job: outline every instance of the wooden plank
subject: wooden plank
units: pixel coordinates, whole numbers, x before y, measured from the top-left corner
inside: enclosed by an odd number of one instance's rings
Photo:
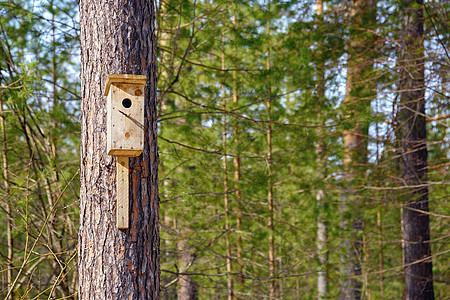
[[[116,199],[116,221],[118,229],[129,229],[129,157],[117,157],[117,169],[116,180],[117,186]]]
[[[128,150],[120,149],[116,149],[114,150],[110,150],[108,153],[108,155],[114,156],[135,157],[140,156],[140,155],[142,152],[142,150]]]
[[[107,79],[106,88],[105,86],[104,96],[108,95],[111,84],[137,84],[141,85],[145,87],[145,84],[147,80],[147,76],[146,75],[142,75],[120,74],[110,74]]]

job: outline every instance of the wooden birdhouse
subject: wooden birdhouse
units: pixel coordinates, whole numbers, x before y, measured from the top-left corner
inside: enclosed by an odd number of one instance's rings
[[[142,153],[144,145],[144,90],[147,77],[143,75],[113,74],[108,76],[104,95],[107,96],[107,155],[117,156],[116,170],[116,224],[118,229],[125,229],[129,228],[129,157],[138,156]]]
[[[113,74],[108,76],[104,95],[107,96],[107,154],[114,156],[124,156],[129,157],[138,156],[143,152],[144,138],[144,91],[147,76],[143,75]]]

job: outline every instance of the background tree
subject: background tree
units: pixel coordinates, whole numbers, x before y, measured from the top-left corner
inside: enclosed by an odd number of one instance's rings
[[[399,81],[400,98],[398,119],[399,125],[399,141],[401,149],[401,177],[406,186],[407,191],[403,196],[405,204],[402,217],[403,245],[403,252],[405,275],[405,291],[406,299],[434,299],[430,238],[430,228],[428,196],[427,175],[427,143],[425,85],[425,69],[423,41],[424,37],[424,27],[423,20],[424,16],[423,1],[405,1],[400,4],[400,16],[402,21],[400,35],[399,64],[400,68]]]
[[[346,94],[343,103],[344,118],[348,119],[348,124],[343,132],[343,141],[344,153],[343,157],[344,177],[347,182],[341,198],[341,208],[343,215],[342,226],[344,237],[343,247],[345,252],[343,260],[343,267],[346,277],[342,287],[341,299],[361,299],[362,283],[361,279],[363,264],[363,240],[362,236],[364,221],[361,215],[364,208],[364,194],[356,192],[356,188],[361,180],[364,180],[367,167],[368,156],[367,149],[368,144],[367,139],[370,121],[371,102],[376,96],[376,82],[373,78],[374,37],[372,33],[375,29],[376,1],[368,0],[351,1],[348,13],[349,25],[349,37],[347,41],[347,56]]]

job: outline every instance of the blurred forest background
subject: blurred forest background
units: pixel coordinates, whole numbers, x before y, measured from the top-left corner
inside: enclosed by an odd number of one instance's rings
[[[400,299],[405,291],[402,222],[406,203],[415,197],[428,197],[430,212],[420,209],[418,213],[429,215],[430,223],[434,293],[437,300],[449,297],[450,142],[449,3],[443,0],[428,0],[423,3],[403,0],[308,0],[288,1],[161,0],[157,3],[159,78],[158,84],[161,223],[161,299],[335,299],[347,292],[354,299]],[[76,0],[0,0],[0,257],[0,297],[14,299],[77,299],[77,233],[79,221],[80,78],[78,5]],[[416,182],[405,179],[408,150],[405,141],[410,118],[426,123],[426,143],[422,140],[420,146],[427,158]],[[416,22],[423,22],[424,32],[410,33],[411,12],[421,16]],[[411,84],[404,78],[415,78]]]

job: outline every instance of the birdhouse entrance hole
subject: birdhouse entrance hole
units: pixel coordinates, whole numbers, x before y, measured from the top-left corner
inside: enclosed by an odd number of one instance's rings
[[[122,100],[122,103],[123,107],[128,108],[130,108],[132,104],[131,100],[127,98],[126,98]]]

